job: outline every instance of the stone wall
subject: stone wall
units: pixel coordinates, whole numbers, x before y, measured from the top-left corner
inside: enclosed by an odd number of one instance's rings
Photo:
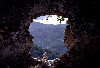
[[[12,65],[12,68],[16,66],[16,68],[18,68],[17,66],[21,65],[23,68],[32,64],[32,59],[29,53],[29,51],[33,43],[32,40],[33,37],[29,35],[28,29],[30,24],[30,22],[32,22],[33,17],[34,19],[42,15],[50,14],[54,14],[63,16],[64,17],[68,17],[69,21],[68,20],[69,26],[66,27],[65,34],[65,38],[64,38],[66,46],[68,50],[68,53],[62,56],[61,57],[61,61],[59,61],[59,67],[62,68],[64,64],[66,64],[65,67],[77,67],[84,66],[84,67],[87,65],[91,66],[91,64],[98,65],[100,64],[96,61],[100,61],[99,56],[99,43],[100,43],[99,39],[100,33],[99,28],[100,30],[99,23],[99,11],[98,2],[93,0],[89,1],[90,0],[85,1],[85,0],[78,1],[80,0],[19,0],[21,1],[15,0],[1,0],[0,3],[0,66],[2,66],[1,68],[7,67],[5,66],[8,65]],[[95,62],[93,62],[94,60]],[[95,58],[97,59],[94,59]]]

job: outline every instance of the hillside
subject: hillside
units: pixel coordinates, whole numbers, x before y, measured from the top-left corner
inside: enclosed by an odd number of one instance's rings
[[[35,45],[31,48],[30,52],[32,56],[36,58],[36,57],[40,57],[43,58],[43,54],[46,50],[48,58],[48,59],[52,59],[57,58],[61,55],[60,54],[54,51],[51,51],[47,49],[42,48],[36,45]]]
[[[66,51],[65,45],[63,40],[64,36],[64,32],[63,34],[65,27],[66,29],[66,25],[64,24],[55,25],[49,24],[43,24],[38,22],[36,23],[37,22],[32,22],[30,25],[29,30],[31,35],[34,36],[33,42],[34,40],[34,45],[38,45],[46,49],[47,49],[58,52],[61,54],[65,53]]]

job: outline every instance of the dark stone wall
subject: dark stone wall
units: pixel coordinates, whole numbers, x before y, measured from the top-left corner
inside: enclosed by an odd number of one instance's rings
[[[0,67],[3,68],[7,67],[7,65],[10,66],[12,66],[12,68],[18,68],[18,66],[24,68],[25,66],[27,67],[33,64],[34,62],[29,53],[29,51],[33,43],[32,40],[33,37],[29,35],[28,29],[30,24],[31,23],[33,18],[36,18],[41,15],[51,14],[55,14],[60,15],[64,17],[68,17],[69,21],[68,19],[69,26],[66,27],[65,32],[65,38],[64,38],[66,46],[68,50],[68,53],[62,56],[61,55],[61,59],[58,63],[58,67],[56,66],[58,68],[75,67],[81,67],[79,68],[86,67],[88,64],[88,67],[93,66],[97,66],[100,64],[98,61],[100,60],[99,57],[100,56],[99,54],[100,46],[99,48],[100,40],[99,42],[100,36],[99,38],[100,34],[99,28],[100,30],[99,23],[99,2],[95,0],[19,0],[21,1],[15,0],[0,0]]]
[[[99,29],[100,29],[99,18],[99,11],[100,7],[99,6],[99,2],[95,0],[90,0],[92,1],[86,0],[88,1],[82,0],[77,2],[80,2],[78,3],[79,5],[79,15],[78,19],[77,16],[75,21],[75,19],[73,20],[69,20],[69,23],[70,25],[66,27],[65,32],[65,43],[68,50],[68,53],[63,55],[63,56],[60,57],[62,60],[58,62],[59,64],[58,66],[61,68],[61,67],[66,68],[66,67],[77,68],[75,67],[79,68],[83,68],[88,67],[88,68],[92,67],[96,67],[98,66],[99,68],[100,62],[99,63],[100,59],[99,57],[100,57],[99,51],[100,53],[100,45],[99,47],[100,40],[99,42],[100,36],[99,38],[100,34]],[[62,66],[59,66],[60,65]],[[63,66],[64,65],[66,66]]]
[[[29,16],[30,7],[28,7],[28,4],[32,5],[30,4],[32,4],[32,0],[31,2],[26,0],[27,1],[23,1],[11,0],[12,1],[6,0],[0,0],[0,68],[6,68],[7,66],[11,66],[11,68],[17,68],[21,67],[23,68],[28,66],[33,65],[34,61],[31,57],[29,53],[30,49],[33,44],[32,39],[32,35],[31,37],[28,31],[29,25],[28,23],[28,25],[24,23],[28,22],[26,21],[30,21],[32,20],[27,20],[27,19]]]

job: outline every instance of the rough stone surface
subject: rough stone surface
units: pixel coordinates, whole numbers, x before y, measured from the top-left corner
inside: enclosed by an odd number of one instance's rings
[[[6,68],[7,66],[11,66],[11,68],[26,68],[31,65],[35,65],[35,62],[31,57],[29,53],[29,51],[33,43],[32,44],[32,39],[33,37],[29,35],[28,29],[30,24],[31,21],[32,23],[32,19],[42,15],[51,14],[55,14],[60,15],[64,17],[68,17],[69,21],[68,20],[69,26],[66,27],[65,34],[65,38],[64,38],[66,46],[69,52],[60,57],[61,60],[57,62],[56,68],[73,68],[77,67],[78,68],[95,66],[99,66],[100,64],[100,41],[100,35],[99,12],[100,7],[99,6],[99,2],[95,0],[19,0],[21,1],[15,0],[0,0],[0,68]]]

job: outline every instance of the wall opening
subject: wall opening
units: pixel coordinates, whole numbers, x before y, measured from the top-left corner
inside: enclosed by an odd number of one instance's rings
[[[68,24],[67,25],[68,18],[63,18],[62,16],[52,15],[44,15],[46,16],[41,16],[36,18],[35,20],[34,18],[32,23],[30,23],[29,29],[30,35],[34,36],[34,39],[32,39],[33,43],[33,47],[31,48],[30,52],[33,57],[41,57],[41,58],[43,57],[43,53],[46,52],[47,52],[48,59],[50,60],[56,58],[57,58],[61,55],[67,52],[66,51],[64,40],[64,33],[65,29]]]

